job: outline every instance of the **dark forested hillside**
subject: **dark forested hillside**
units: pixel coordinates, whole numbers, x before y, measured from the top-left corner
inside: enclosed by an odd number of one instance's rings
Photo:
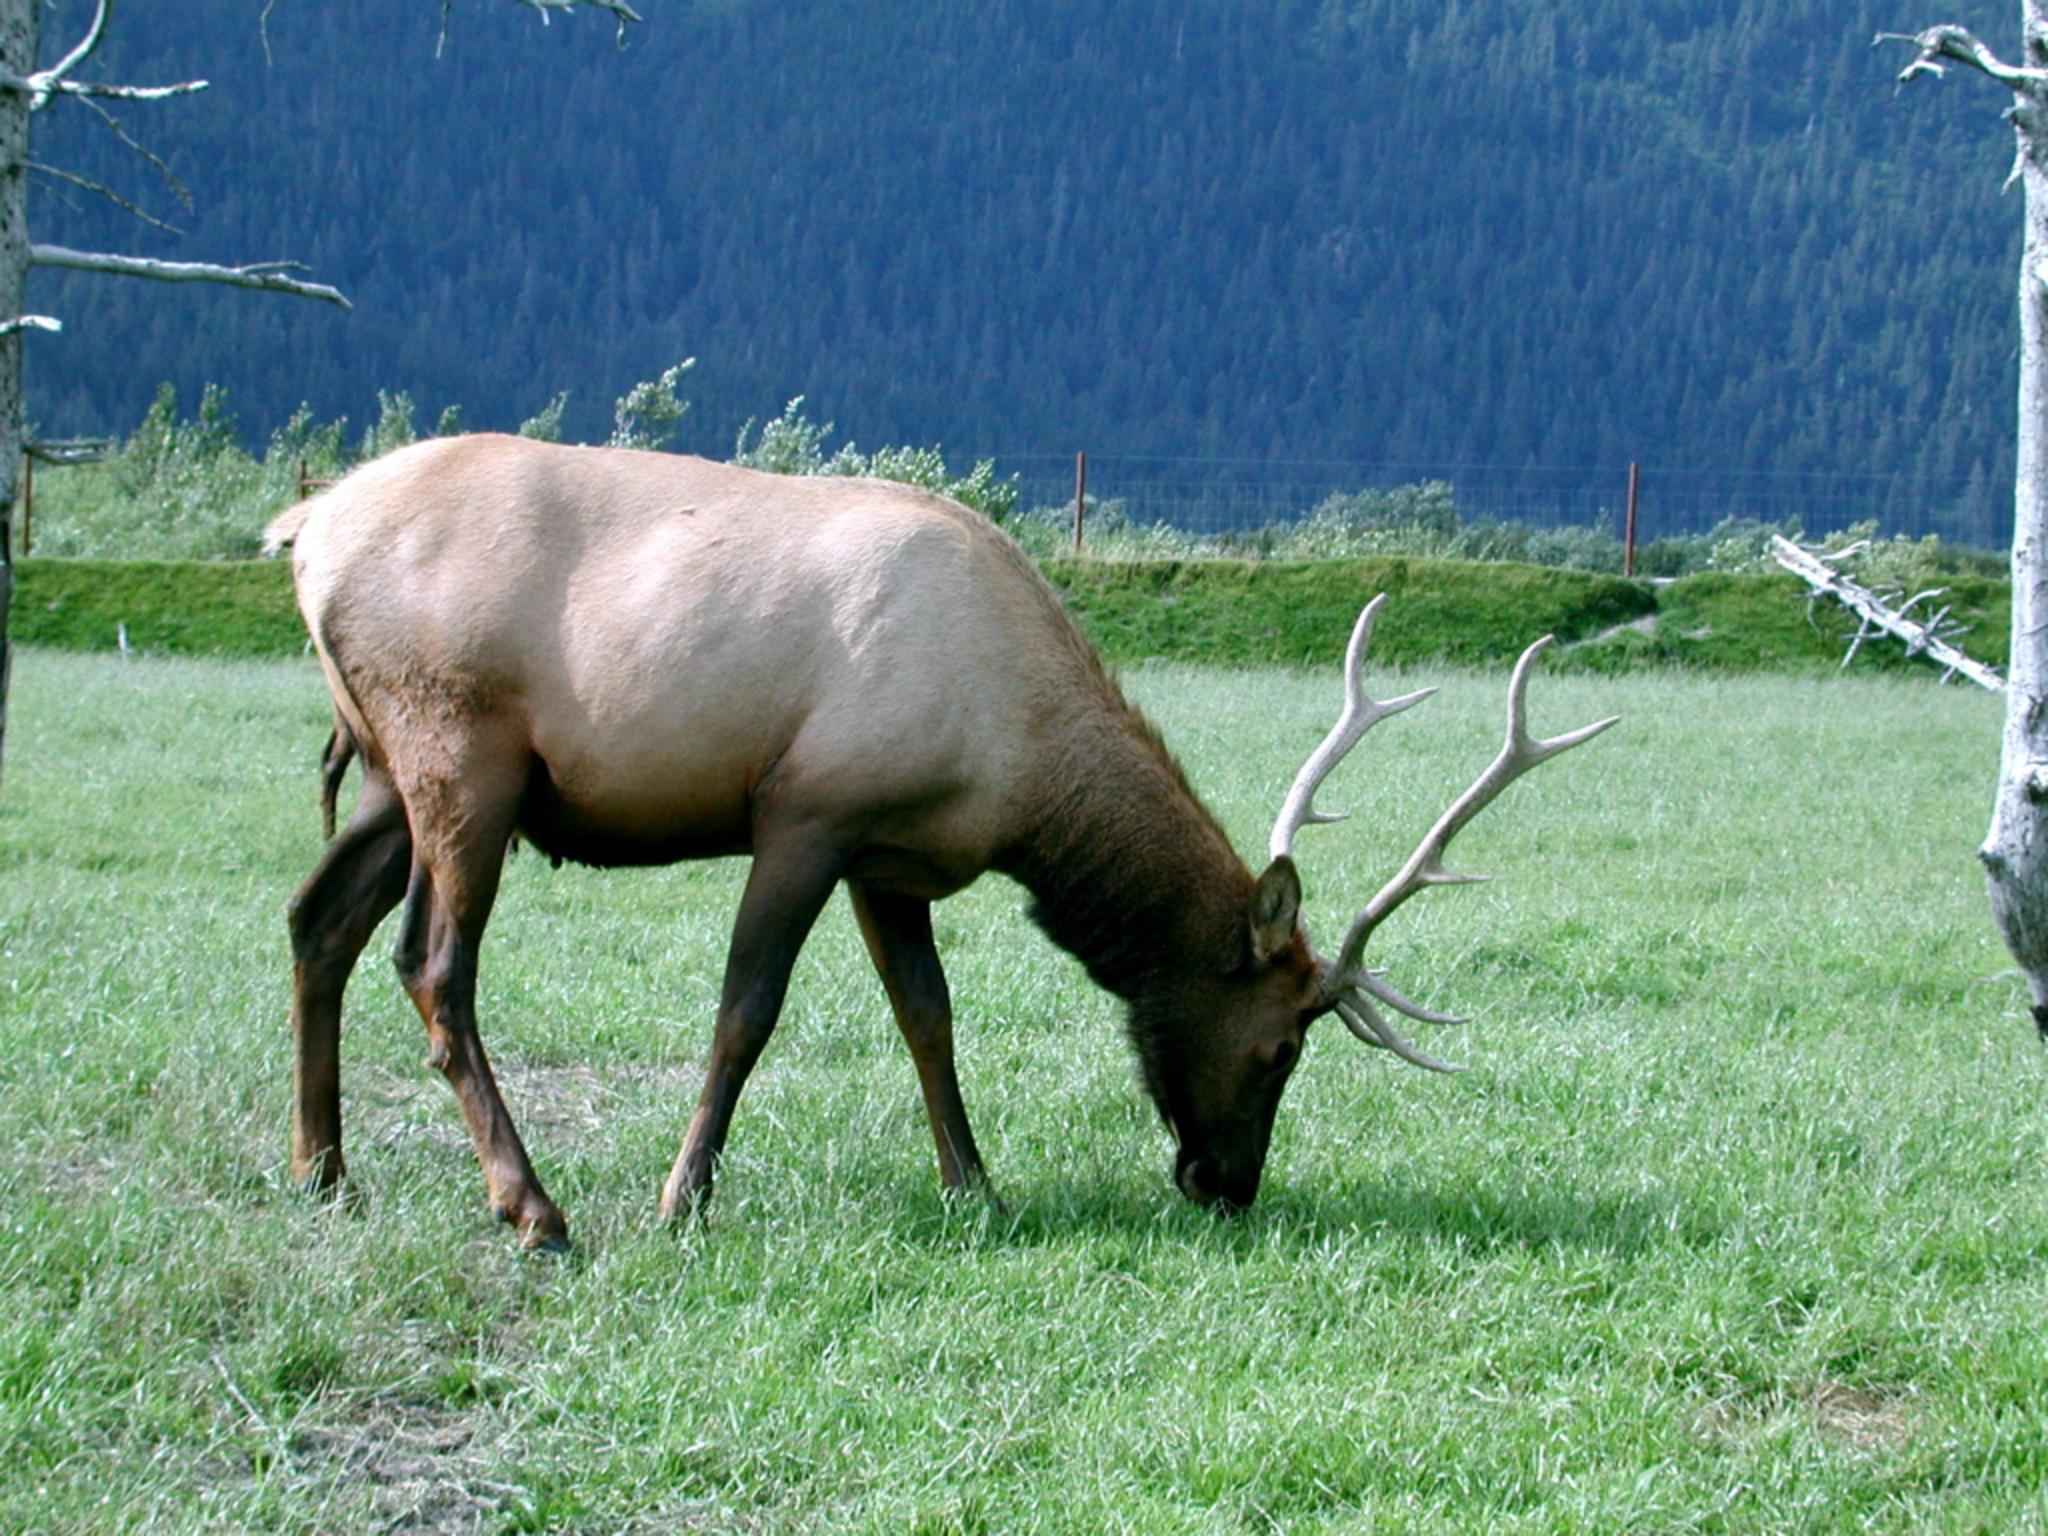
[[[2011,52],[2009,6],[1981,0],[1906,13],[1818,0],[1007,0],[647,0],[622,52],[601,14],[539,22],[503,0],[457,3],[440,57],[436,0],[275,1],[256,0],[124,6],[93,74],[115,80],[212,79],[205,95],[118,114],[192,192],[188,212],[89,114],[71,107],[38,118],[37,160],[113,185],[185,231],[168,237],[55,180],[37,190],[37,239],[202,260],[303,259],[357,302],[354,314],[272,297],[40,272],[30,298],[68,328],[30,341],[30,410],[44,433],[126,430],[167,378],[188,398],[218,381],[252,437],[307,401],[323,416],[373,417],[379,388],[409,390],[426,419],[459,402],[470,425],[510,426],[570,389],[569,436],[602,436],[619,391],[694,353],[683,446],[722,453],[745,418],[774,416],[792,395],[864,446],[913,440],[1031,474],[1084,448],[1160,480],[1274,477],[1311,495],[1340,484],[1441,476],[1509,511],[1578,517],[1612,504],[1631,458],[1668,521],[1745,512],[1824,523],[1864,515],[1994,543],[2009,519],[2017,202],[1998,199],[2011,148],[2001,93],[1973,75],[1893,92],[1901,50],[1872,50],[1875,30],[1961,19]],[[75,36],[84,0],[60,0],[45,24],[46,52]]]

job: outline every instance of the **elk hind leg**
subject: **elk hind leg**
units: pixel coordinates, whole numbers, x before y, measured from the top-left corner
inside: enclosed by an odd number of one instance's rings
[[[659,1210],[663,1220],[671,1220],[700,1207],[710,1190],[716,1163],[722,1152],[739,1094],[775,1027],[796,957],[838,879],[841,859],[835,847],[824,838],[790,834],[772,838],[757,836],[755,853],[731,939],[711,1054],[699,1101],[661,1196]]]
[[[418,834],[395,961],[402,984],[425,1024],[429,1047],[427,1064],[447,1078],[462,1110],[494,1213],[517,1229],[524,1248],[557,1250],[567,1247],[567,1220],[542,1188],[497,1085],[477,1030],[475,1007],[478,952],[499,882],[515,813],[518,783],[510,772],[491,773],[488,762],[419,796],[415,817]],[[505,780],[497,794],[490,791],[493,778]]]
[[[854,910],[869,953],[883,983],[900,1030],[912,1054],[937,1151],[941,1181],[949,1190],[971,1185],[988,1188],[987,1175],[970,1128],[956,1074],[950,994],[935,945],[928,902],[853,883],[849,887]]]
[[[287,920],[293,956],[292,1013],[294,1061],[290,1167],[293,1180],[309,1192],[322,1193],[336,1189],[344,1179],[339,1084],[339,1032],[343,991],[363,948],[404,891],[412,843],[401,804],[382,774],[368,773],[351,819],[288,903]]]

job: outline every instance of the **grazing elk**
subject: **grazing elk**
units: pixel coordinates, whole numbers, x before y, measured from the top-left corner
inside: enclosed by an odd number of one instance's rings
[[[395,965],[465,1116],[493,1207],[529,1247],[561,1245],[567,1225],[535,1175],[487,1065],[474,1014],[478,950],[514,834],[551,856],[605,867],[749,853],[702,1092],[659,1204],[670,1218],[707,1195],[742,1086],[774,1027],[799,946],[842,881],[917,1070],[945,1185],[984,1179],[956,1077],[948,989],[934,944],[929,905],[996,869],[1031,891],[1035,921],[1129,1007],[1129,1029],[1147,1089],[1177,1143],[1174,1182],[1192,1200],[1243,1206],[1255,1197],[1277,1106],[1311,1020],[1334,1010],[1360,1039],[1436,1068],[1383,1020],[1378,1004],[1433,1020],[1363,965],[1374,927],[1417,889],[1455,879],[1439,861],[1449,839],[1514,777],[1612,723],[1536,740],[1523,727],[1525,683],[1539,640],[1514,669],[1506,746],[1351,925],[1334,961],[1317,958],[1297,922],[1302,888],[1289,850],[1322,780],[1371,725],[1428,694],[1373,701],[1360,678],[1377,599],[1362,612],[1347,651],[1343,717],[1301,769],[1272,831],[1269,866],[1255,877],[1019,548],[984,519],[942,497],[882,480],[783,477],[688,458],[478,435],[420,443],[372,463],[270,525],[267,548],[293,547],[295,589],[337,712],[322,772],[324,801],[353,753],[364,777],[353,815],[289,903],[295,1044],[291,1171],[312,1190],[343,1179],[337,1040],[343,987],[374,926],[403,899]]]

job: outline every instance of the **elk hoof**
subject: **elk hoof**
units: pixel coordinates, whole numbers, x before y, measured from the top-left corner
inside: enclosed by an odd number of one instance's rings
[[[526,1252],[549,1253],[567,1253],[571,1248],[565,1216],[545,1198],[531,1198],[517,1204],[497,1207],[495,1213],[501,1221],[516,1228],[521,1249]]]
[[[967,1171],[954,1181],[946,1181],[942,1178],[941,1197],[946,1203],[954,1205],[972,1205],[989,1211],[999,1220],[1008,1221],[1013,1219],[1008,1208],[985,1171],[978,1166]]]
[[[666,1194],[659,1203],[657,1213],[662,1224],[678,1229],[703,1223],[707,1218],[710,1195],[709,1185],[676,1195],[672,1198]]]
[[[310,1198],[337,1199],[343,1194],[346,1172],[339,1149],[331,1149],[312,1158],[294,1159],[291,1170],[292,1181],[299,1193]]]
[[[686,1153],[678,1162],[665,1183],[658,1205],[658,1216],[665,1225],[679,1225],[702,1217],[711,1193],[712,1181],[709,1159],[694,1160]]]

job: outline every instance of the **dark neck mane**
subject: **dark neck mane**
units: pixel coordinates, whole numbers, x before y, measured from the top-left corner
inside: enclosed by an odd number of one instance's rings
[[[1081,960],[1096,984],[1129,1001],[1137,1001],[1167,978],[1186,977],[1191,962],[1221,973],[1231,968],[1244,941],[1253,878],[1148,721],[1125,701],[1113,681],[1098,671],[1103,704],[1068,741],[1061,773],[1049,788],[1032,834],[1001,863],[1034,897],[1030,915],[1052,941]]]

